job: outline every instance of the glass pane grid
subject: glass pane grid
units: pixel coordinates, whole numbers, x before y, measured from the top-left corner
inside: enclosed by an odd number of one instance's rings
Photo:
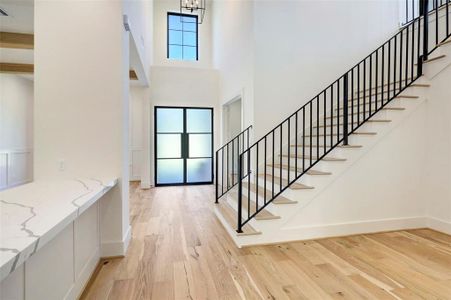
[[[184,16],[171,13],[168,18],[168,59],[191,60],[198,60],[197,49],[198,45],[197,34],[197,21],[196,17]]]
[[[155,147],[156,176],[155,180],[157,185],[162,185],[207,183],[211,183],[213,179],[213,151],[212,147],[213,141],[212,123],[213,119],[213,112],[211,108],[167,107],[155,107],[156,126],[155,131],[156,136]]]

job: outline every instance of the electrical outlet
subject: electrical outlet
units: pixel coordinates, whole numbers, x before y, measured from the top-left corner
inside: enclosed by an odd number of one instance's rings
[[[60,172],[64,172],[66,168],[66,163],[64,159],[60,159],[58,162],[58,168]]]

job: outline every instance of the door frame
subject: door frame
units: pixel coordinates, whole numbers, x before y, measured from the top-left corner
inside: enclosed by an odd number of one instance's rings
[[[154,181],[155,187],[170,186],[195,185],[200,185],[213,184],[214,180],[214,107],[185,106],[154,106]],[[184,171],[184,183],[157,183],[158,172],[157,161],[158,160],[157,155],[157,111],[159,108],[163,108],[183,109],[183,121],[184,133],[186,133],[186,109],[207,109],[211,111],[211,133],[212,137],[211,148],[211,181],[201,182],[196,182],[192,183],[186,182],[187,178],[187,163],[186,158],[181,157],[184,161]],[[182,151],[183,149],[183,143],[190,142],[184,140],[182,135]],[[189,156],[189,147],[184,149],[186,149]],[[182,155],[183,157],[183,150]]]
[[[244,126],[243,127],[244,121],[244,94],[245,93],[241,92],[226,102],[222,104],[222,111],[221,130],[222,144],[223,144],[227,143],[228,139],[227,134],[230,125],[229,124],[228,120],[225,119],[229,117],[229,106],[235,102],[240,100],[240,111],[241,117],[240,121],[241,125],[240,131],[242,131]]]

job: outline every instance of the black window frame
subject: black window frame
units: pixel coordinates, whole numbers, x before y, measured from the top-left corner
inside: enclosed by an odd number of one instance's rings
[[[170,46],[173,45],[180,46],[182,50],[182,61],[192,61],[194,60],[185,59],[183,56],[183,46],[194,47],[190,45],[184,45],[183,42],[183,33],[185,32],[182,27],[182,43],[181,45],[175,44],[170,44],[169,42],[169,38],[170,30],[175,31],[175,30],[169,28],[169,20],[170,16],[188,17],[191,18],[195,19],[196,29],[196,58],[195,62],[199,60],[199,39],[198,34],[199,36],[198,29],[198,16],[189,14],[174,12],[168,12],[167,15],[167,59],[172,59],[174,58],[170,58]],[[191,31],[185,31],[188,32],[193,32]],[[182,21],[182,25],[183,27],[183,23]],[[177,60],[179,59],[175,59],[173,60]]]

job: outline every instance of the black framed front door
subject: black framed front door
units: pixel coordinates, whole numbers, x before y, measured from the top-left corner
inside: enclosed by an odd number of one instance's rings
[[[213,181],[213,109],[200,107],[179,107],[157,106],[154,113],[155,127],[155,186],[170,185],[199,184],[211,184]]]

